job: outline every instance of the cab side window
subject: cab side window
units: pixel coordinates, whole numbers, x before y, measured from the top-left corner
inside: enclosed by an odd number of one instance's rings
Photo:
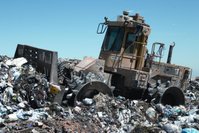
[[[136,38],[136,34],[134,33],[128,33],[126,40],[125,47],[125,53],[129,53],[132,54],[135,46],[134,41],[135,43]]]

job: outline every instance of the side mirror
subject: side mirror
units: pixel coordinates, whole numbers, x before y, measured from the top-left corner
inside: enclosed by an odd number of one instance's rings
[[[97,28],[97,34],[102,34],[106,31],[107,27],[108,26],[104,23],[99,23],[98,27]]]

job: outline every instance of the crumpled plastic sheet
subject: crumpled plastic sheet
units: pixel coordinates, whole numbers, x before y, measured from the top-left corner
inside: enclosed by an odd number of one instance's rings
[[[199,133],[199,130],[192,128],[184,128],[183,130],[182,128],[182,133]]]

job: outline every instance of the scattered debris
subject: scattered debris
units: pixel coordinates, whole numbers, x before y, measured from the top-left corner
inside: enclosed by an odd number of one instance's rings
[[[84,82],[86,80],[97,78],[103,81],[104,79],[92,73],[73,73],[74,66],[80,61],[74,60],[59,60],[58,67],[59,83],[65,86],[65,93],[61,105],[53,101],[53,99],[60,90],[59,86],[49,83],[44,74],[39,73],[30,65],[25,62],[25,59],[18,61],[18,65],[11,63],[13,59],[6,56],[0,56],[0,132],[30,132],[34,133],[43,132],[48,132],[52,133],[57,132],[103,132],[117,132],[121,133],[126,132],[163,132],[174,133],[181,132],[185,133],[198,132],[199,128],[199,92],[198,88],[199,84],[197,81],[192,81],[189,86],[185,91],[186,104],[178,106],[163,105],[159,103],[155,104],[152,100],[151,104],[141,100],[133,100],[127,99],[121,96],[113,97],[100,93],[91,98],[85,98],[81,101],[77,101],[74,106],[70,106],[70,99],[74,99],[76,91],[74,89],[80,82]]]

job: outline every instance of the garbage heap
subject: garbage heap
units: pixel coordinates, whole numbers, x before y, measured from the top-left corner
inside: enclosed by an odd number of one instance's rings
[[[196,81],[192,81],[184,93],[185,93],[186,103],[185,105],[175,106],[156,104],[152,100],[150,103],[140,100],[130,100],[120,96],[116,97],[111,97],[100,93],[91,98],[85,98],[80,102],[76,102],[74,106],[69,106],[69,100],[74,94],[72,88],[74,82],[69,83],[63,73],[64,71],[62,65],[67,63],[62,63],[58,70],[60,83],[65,84],[66,90],[67,90],[61,105],[52,101],[56,94],[52,94],[50,90],[50,84],[44,75],[35,71],[35,69],[30,65],[28,65],[25,58],[21,58],[13,59],[6,56],[0,56],[0,132],[4,133],[8,132],[33,133],[52,133],[93,132],[134,133],[158,133],[156,132],[167,133],[199,133],[199,88],[198,90],[199,83]],[[71,64],[67,67],[73,67],[79,60],[66,60]],[[96,77],[89,74],[87,78]],[[84,81],[79,79],[75,81]],[[81,77],[82,76],[72,76],[75,77]],[[64,61],[62,60],[59,64]]]

